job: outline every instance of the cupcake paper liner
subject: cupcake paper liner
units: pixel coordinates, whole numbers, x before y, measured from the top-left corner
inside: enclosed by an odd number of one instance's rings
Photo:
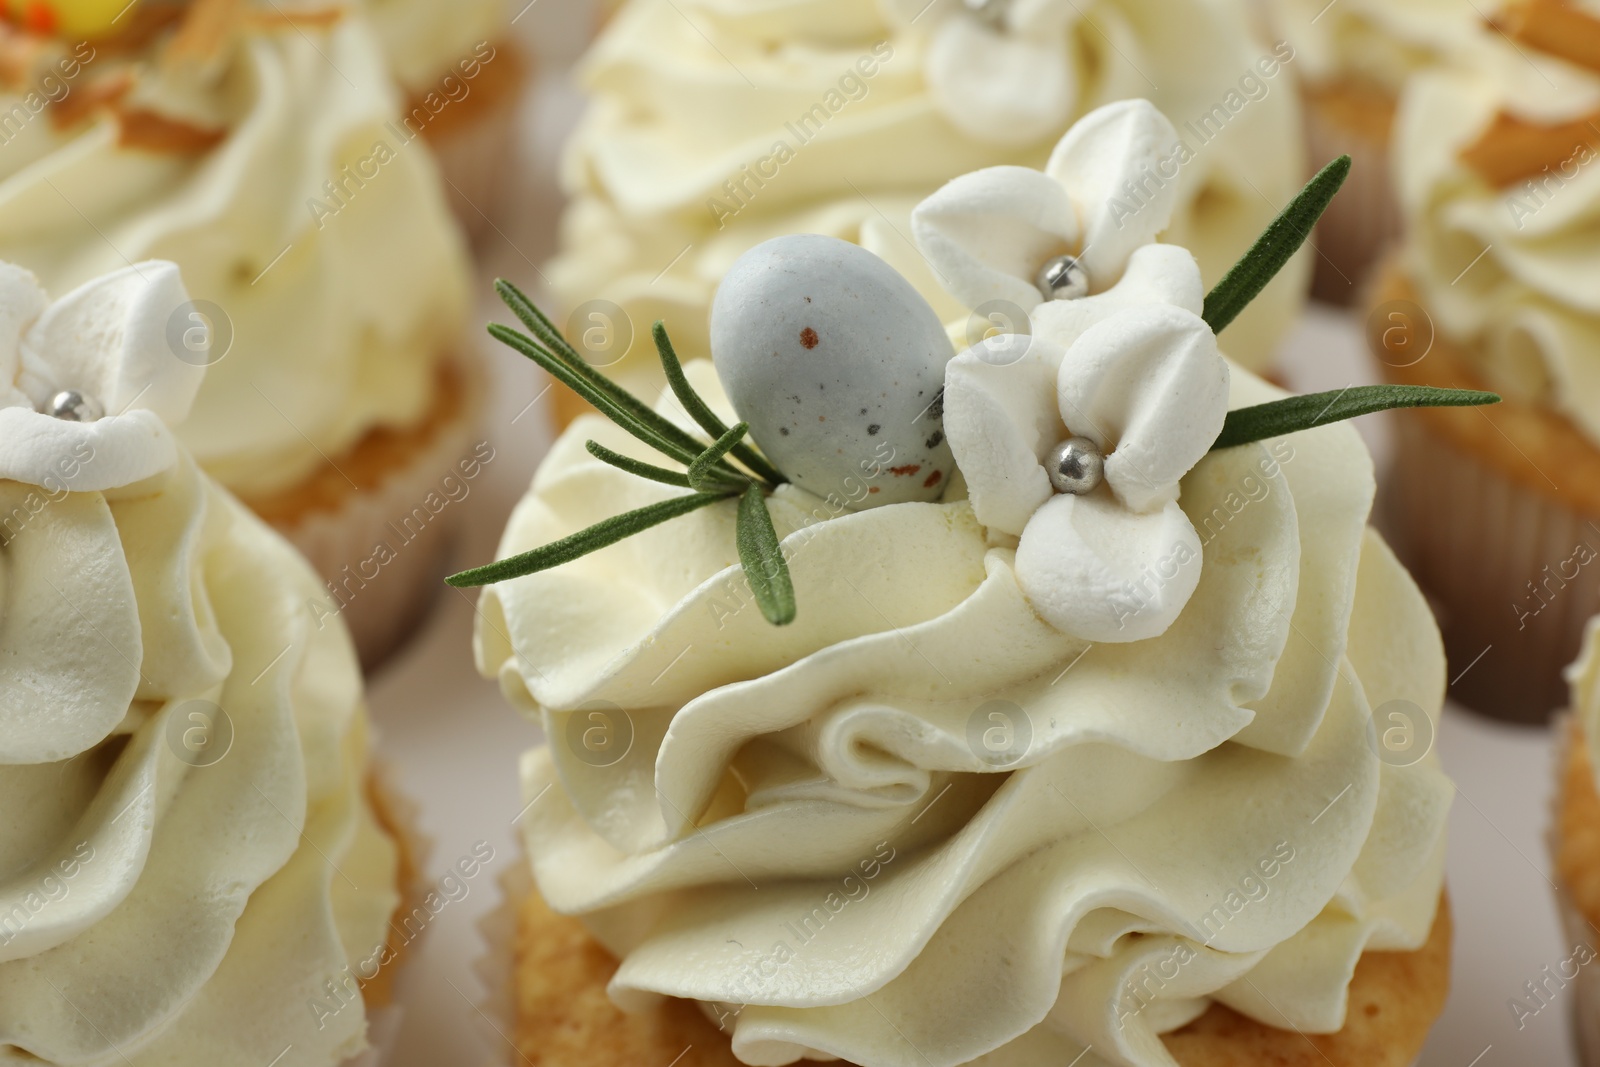
[[[482,1067],[514,1067],[520,1057],[514,1043],[516,1034],[515,951],[521,904],[536,889],[529,861],[521,846],[513,850],[512,863],[498,876],[497,885],[501,895],[499,904],[478,921],[477,927],[485,948],[472,967],[484,990],[484,999],[479,1003],[478,1030],[488,1053]]]
[[[523,52],[509,37],[494,41],[494,46],[508,61],[518,65],[514,83],[493,87],[494,96],[469,116],[429,135],[429,142],[438,161],[451,207],[459,222],[475,244],[486,238],[505,215],[506,203],[514,188],[514,165],[518,113],[526,78]]]
[[[395,916],[405,916],[423,901],[429,889],[423,873],[434,843],[420,829],[420,806],[393,784],[394,772],[385,764],[374,760],[369,764],[366,791],[380,825],[396,839],[400,851],[399,886],[401,901]],[[381,1067],[388,1062],[397,1046],[404,1013],[402,1004],[391,1002],[367,1009],[367,1049],[343,1062],[339,1067]],[[402,967],[427,929],[425,926],[416,936],[398,948],[397,959],[387,966]],[[398,917],[391,928],[400,926]]]
[[[1312,172],[1345,153],[1353,157],[1350,174],[1316,226],[1314,242],[1318,252],[1311,293],[1318,300],[1348,306],[1359,298],[1363,281],[1401,231],[1399,206],[1392,186],[1390,153],[1387,141],[1342,122],[1330,100],[1337,100],[1347,89],[1337,85],[1321,92],[1305,94],[1304,118],[1308,161]]]
[[[1547,494],[1511,478],[1441,438],[1430,421],[1417,418],[1396,419],[1395,455],[1385,491],[1385,520],[1394,533],[1401,559],[1435,600],[1452,675],[1452,695],[1479,711],[1515,721],[1541,722],[1567,699],[1563,668],[1577,657],[1585,624],[1600,611],[1600,581],[1548,579],[1546,568],[1570,560],[1577,545],[1600,546],[1596,522]],[[1532,590],[1529,582],[1543,578],[1549,583]]]
[[[1499,404],[1477,408],[1440,408],[1401,412],[1394,419],[1394,455],[1380,498],[1379,522],[1401,559],[1433,602],[1448,656],[1451,696],[1481,713],[1510,721],[1542,723],[1569,698],[1563,671],[1577,656],[1588,620],[1600,611],[1600,449],[1571,423],[1537,401],[1507,396]],[[1369,296],[1368,343],[1382,374],[1391,384],[1486,389],[1465,345],[1447,336],[1401,271],[1391,264],[1375,277]]]
[[[462,512],[461,504],[451,501],[435,515],[423,503],[432,494],[448,501],[440,489],[441,478],[456,472],[456,463],[469,453],[483,408],[484,388],[480,370],[463,359],[464,401],[458,417],[436,429],[427,444],[407,462],[387,473],[381,485],[371,491],[343,494],[337,509],[311,511],[291,525],[274,523],[276,529],[301,552],[325,582],[331,583],[339,614],[350,630],[364,669],[370,673],[420,626],[441,589],[454,529]],[[386,561],[373,563],[379,545],[388,546]],[[377,575],[369,580],[357,570],[376,565]],[[425,525],[416,522],[414,511],[420,508],[429,518]]]

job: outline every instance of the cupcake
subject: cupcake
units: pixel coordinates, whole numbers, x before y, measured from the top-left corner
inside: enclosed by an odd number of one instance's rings
[[[7,871],[0,902],[0,1059],[53,1065],[270,1063],[292,1044],[296,1064],[372,1063],[386,1011],[411,854],[398,826],[405,814],[374,781],[354,650],[317,578],[288,544],[203,473],[169,426],[183,418],[201,387],[202,370],[172,355],[165,324],[189,300],[172,263],[146,262],[125,267],[52,301],[24,269],[0,264],[0,636],[7,668],[0,675],[0,796],[4,797]]]
[[[161,257],[179,263],[195,300],[167,325],[170,346],[192,362],[212,362],[181,436],[202,467],[293,541],[313,561],[347,618],[365,662],[374,663],[420,618],[436,587],[451,518],[441,484],[469,450],[478,404],[476,378],[460,341],[469,270],[463,239],[451,219],[427,145],[405,125],[377,38],[355,14],[286,12],[275,3],[136,4],[113,34],[80,39],[6,25],[0,133],[10,144],[0,163],[0,257],[32,269],[50,292],[63,292],[135,260]]]
[[[1332,5],[1323,0],[1264,0],[1269,23],[1291,48],[1304,102],[1307,153],[1314,166],[1345,153],[1355,160],[1351,182],[1325,215],[1315,235],[1319,255],[1311,289],[1317,298],[1342,305],[1357,301],[1362,282],[1400,231],[1399,211],[1393,186],[1390,147],[1399,100],[1409,78],[1418,72],[1465,58],[1479,35],[1491,33],[1479,8],[1446,0],[1344,0]]]
[[[1482,383],[1506,396],[1506,404],[1490,412],[1427,412],[1400,428],[1389,512],[1396,546],[1438,605],[1447,648],[1462,671],[1452,690],[1465,704],[1494,715],[1540,721],[1566,701],[1560,670],[1578,654],[1583,625],[1600,609],[1600,594],[1585,570],[1600,552],[1600,393],[1597,389],[1600,306],[1585,279],[1600,263],[1589,220],[1595,200],[1592,167],[1600,140],[1585,117],[1600,109],[1600,74],[1556,55],[1503,44],[1471,68],[1428,73],[1415,78],[1400,113],[1396,144],[1407,235],[1403,247],[1370,296],[1369,337],[1383,373],[1392,381],[1471,385]]]
[[[391,70],[406,97],[401,122],[410,131],[421,133],[436,153],[456,218],[477,240],[501,225],[507,199],[514,191],[508,182],[516,139],[516,117],[523,88],[529,80],[531,61],[510,32],[506,0],[474,0],[444,4],[431,0],[364,0],[362,7],[384,49]]]
[[[1301,185],[1302,161],[1280,149],[1300,138],[1297,100],[1279,50],[1251,37],[1243,10],[1234,0],[1116,1],[1085,10],[1065,0],[1041,3],[814,0],[745,4],[698,0],[632,0],[609,23],[581,68],[593,101],[567,148],[563,176],[571,201],[562,223],[560,253],[546,270],[568,333],[582,342],[585,359],[624,382],[652,391],[660,382],[646,332],[658,317],[674,323],[680,343],[704,351],[706,313],[720,278],[741,253],[774,236],[810,231],[856,242],[891,262],[959,333],[981,332],[1015,310],[995,307],[976,317],[946,296],[942,281],[914,247],[908,216],[913,207],[950,178],[992,165],[1046,166],[1052,147],[1075,119],[1108,102],[1147,95],[1179,129],[1159,171],[1135,176],[1125,193],[1131,210],[1166,186],[1177,185],[1177,206],[1164,239],[1193,249],[1208,282],[1215,282]],[[1251,366],[1264,367],[1300,305],[1310,264],[1297,260],[1240,322],[1233,354]]]
[[[510,964],[517,1049],[544,1064],[775,1064],[835,1059],[865,1067],[922,1064],[1411,1064],[1445,998],[1451,925],[1442,897],[1444,823],[1453,792],[1431,748],[1446,681],[1443,652],[1425,600],[1368,521],[1373,466],[1337,397],[1290,398],[1223,357],[1216,334],[1250,294],[1230,283],[1207,295],[1191,252],[1152,240],[1159,213],[1127,226],[1110,191],[1139,173],[1162,116],[1148,102],[1092,111],[1057,145],[1050,173],[1003,166],[958,179],[915,210],[919,248],[960,301],[1030,286],[1062,244],[1074,251],[1058,299],[1031,310],[1032,334],[998,334],[954,355],[939,316],[908,280],[863,248],[822,234],[774,238],[732,263],[711,307],[710,354],[682,368],[665,326],[654,332],[669,390],[653,410],[630,400],[509,285],[501,291],[534,336],[490,328],[599,407],[560,436],[510,520],[496,561],[450,581],[486,585],[475,645],[478,666],[549,739],[522,759],[523,834],[537,891],[523,900]],[[1236,278],[1281,267],[1294,244],[1253,259]]]
[[[1596,767],[1600,767],[1596,746],[1600,733],[1600,625],[1591,622],[1586,632],[1582,654],[1566,673],[1571,686],[1570,714],[1558,729],[1556,778],[1558,783],[1550,838],[1554,858],[1558,908],[1572,953],[1557,965],[1556,988],[1576,987],[1572,1003],[1574,1029],[1583,1067],[1600,1063],[1600,990],[1586,965],[1595,961],[1594,931],[1600,924],[1600,791],[1597,787]],[[1515,998],[1510,1002],[1511,1011],[1520,1021],[1537,1013],[1544,1005],[1539,999]]]

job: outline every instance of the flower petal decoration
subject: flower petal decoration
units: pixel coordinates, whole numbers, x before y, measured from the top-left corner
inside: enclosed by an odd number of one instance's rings
[[[73,387],[98,398],[108,414],[136,408],[152,411],[171,424],[185,418],[203,376],[198,366],[175,355],[167,339],[168,319],[188,300],[176,263],[154,261],[134,265],[88,282],[47,306],[22,337],[23,388],[40,404],[56,391]]]
[[[1068,190],[1045,174],[1022,166],[997,166],[954,178],[918,205],[912,212],[911,224],[915,241],[936,269],[947,290],[970,308],[992,300],[1006,300],[1028,312],[1043,300],[1034,279],[1043,261],[1079,246],[1081,234],[1074,205]]]
[[[1150,242],[1169,225],[1178,200],[1176,149],[1180,140],[1171,122],[1146,99],[1130,99],[1102,107],[1082,117],[1057,144],[1044,171],[1070,192],[1077,207],[1085,245],[1078,255],[1089,274],[1093,291],[1100,291],[1117,280],[1134,249]],[[1170,163],[1171,174],[1162,173]]]
[[[24,329],[38,318],[48,304],[48,297],[32,273],[14,264],[0,262],[0,408],[16,406],[31,406],[27,397],[14,387],[21,361],[21,336]]]
[[[0,369],[6,368],[8,352],[15,350],[10,376],[0,381],[0,478],[73,491],[103,491],[132,484],[170,468],[176,461],[176,445],[168,427],[186,417],[205,371],[177,355],[167,340],[168,323],[188,299],[175,264],[153,260],[98,278],[48,305],[33,276],[14,270],[0,272]],[[103,410],[101,418],[80,422],[45,414],[52,397],[64,390],[77,390]]]
[[[1120,502],[1136,512],[1152,511],[1178,499],[1178,480],[1198,463],[1221,431],[1227,410],[1229,372],[1212,332],[1196,314],[1170,305],[1158,304],[1124,310],[1086,331],[1070,348],[1059,366],[1057,388],[1062,420],[1072,433],[1093,439],[1105,454],[1105,481]]]
[[[988,168],[954,179],[917,206],[911,215],[914,239],[942,279],[948,291],[972,308],[997,298],[1014,303],[1030,314],[1047,302],[1037,287],[1037,275],[1046,262],[1058,254],[1074,254],[1087,271],[1090,294],[1104,294],[1120,281],[1136,249],[1149,244],[1170,223],[1178,193],[1173,159],[1180,138],[1169,120],[1148,101],[1134,98],[1102,107],[1081,118],[1058,143],[1044,172],[1013,166]]]
[[[1071,345],[1090,327],[1127,308],[1160,303],[1182,308],[1198,316],[1203,309],[1205,293],[1198,264],[1188,250],[1176,245],[1148,244],[1135,250],[1118,282],[1106,291],[1079,299],[1045,301],[1030,314],[1033,334],[1046,337],[1061,346]]]
[[[1200,578],[1202,550],[1197,533],[1175,501],[1154,513],[1133,513],[1103,493],[1085,496],[1059,495],[1046,502],[1029,520],[1017,550],[1015,566],[1018,583],[1039,615],[1064,632],[1095,642],[1119,643],[1150,639],[1167,631],[1193,593]]]
[[[1136,269],[1123,280],[1129,291],[1113,301],[1108,294],[1069,303],[1084,306],[1064,346],[1053,336],[1001,335],[957,355],[946,368],[945,429],[977,518],[989,528],[1019,537],[1015,566],[1019,586],[1042,618],[1073,636],[1096,642],[1135,642],[1162,634],[1176,619],[1199,582],[1202,554],[1197,532],[1177,503],[1181,479],[1206,456],[1226,420],[1230,377],[1213,332],[1193,310],[1156,299],[1138,303],[1147,276],[1183,279],[1165,290],[1192,305],[1198,289],[1191,260],[1150,246],[1135,254]],[[1104,456],[1104,483],[1081,495],[1056,495],[1043,461],[1056,444],[1074,435],[1091,439]]]
[[[1066,350],[1046,338],[1012,334],[993,337],[954,357],[946,367],[944,402],[944,430],[967,483],[969,499],[980,523],[1019,537],[1032,516],[1054,493],[1042,462],[1046,452],[1064,436],[1057,402],[1051,394]]]
[[[1077,72],[1063,38],[998,30],[970,16],[949,18],[935,29],[924,62],[929,96],[944,115],[965,135],[984,141],[1024,145],[1040,140],[1063,126],[1077,105]]]

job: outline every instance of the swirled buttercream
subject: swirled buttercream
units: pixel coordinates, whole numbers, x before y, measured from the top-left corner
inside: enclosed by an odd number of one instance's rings
[[[331,25],[261,24],[273,7],[249,5],[244,26],[198,57],[185,51],[184,24],[163,32],[131,58],[103,44],[62,64],[53,45],[0,94],[0,257],[31,269],[56,293],[149,256],[177,262],[200,305],[175,319],[167,342],[177,351],[199,330],[217,338],[216,357],[180,437],[209,472],[241,494],[265,494],[294,484],[377,426],[405,427],[427,410],[437,365],[454,341],[465,305],[466,260],[426,145],[398,122],[399,104],[382,53],[364,20],[346,15]]]
[[[166,315],[186,298],[171,263],[143,263],[49,303],[30,276],[8,265],[0,273],[0,809],[0,1061],[59,1065],[268,1063],[291,1042],[302,1061],[332,1067],[364,1046],[365,1016],[351,971],[384,945],[397,901],[397,854],[364,800],[366,735],[355,656],[341,626],[319,626],[309,605],[325,597],[318,580],[286,544],[207,478],[165,428],[185,414],[201,373],[165,349]],[[103,418],[79,423],[39,412],[34,397],[72,388],[106,406]]]
[[[1353,78],[1380,87],[1397,96],[1410,75],[1456,58],[1479,34],[1492,32],[1486,24],[1486,6],[1454,3],[1448,0],[1343,0],[1332,6],[1318,0],[1268,0],[1267,7],[1274,31],[1294,45],[1303,77],[1315,86]]]
[[[394,76],[408,92],[418,93],[436,89],[441,79],[479,44],[494,41],[505,29],[508,6],[504,0],[457,0],[445,5],[433,0],[363,0],[362,8],[381,43]]]
[[[851,512],[787,486],[769,498],[800,604],[792,625],[771,627],[753,603],[734,550],[735,503],[714,505],[557,568],[488,588],[476,637],[478,665],[551,739],[524,757],[525,835],[540,891],[557,911],[578,914],[622,961],[609,990],[623,1004],[656,994],[699,1000],[727,1031],[741,1061],[764,1065],[833,1057],[870,1065],[1172,1064],[1159,1038],[1219,1002],[1269,1024],[1325,1033],[1343,1026],[1348,981],[1363,950],[1420,947],[1440,896],[1444,820],[1452,791],[1432,755],[1407,768],[1380,761],[1370,733],[1372,708],[1405,699],[1436,719],[1445,688],[1442,649],[1425,601],[1366,520],[1373,496],[1372,464],[1351,427],[1340,425],[1208,454],[1182,478],[1180,503],[1205,556],[1194,591],[1166,632],[1145,641],[1096,645],[1046,623],[1020,588],[1017,539],[984,524],[956,480],[942,502],[898,504]],[[633,440],[599,416],[584,416],[558,440],[509,522],[500,555],[526,550],[679,491],[629,475],[592,457],[584,440],[645,458]],[[1235,367],[1231,405],[1258,403],[1279,393]],[[731,420],[709,365],[692,364],[693,385]]]
[[[1300,137],[1297,104],[1281,58],[1253,40],[1234,0],[1020,2],[1009,5],[1020,21],[1014,32],[977,26],[962,3],[935,3],[918,19],[914,4],[797,0],[755,4],[733,0],[637,0],[618,13],[585,62],[593,103],[567,148],[563,179],[572,197],[550,279],[569,310],[598,298],[621,306],[642,340],[647,323],[664,317],[684,351],[704,353],[706,312],[719,279],[739,255],[770,237],[797,232],[820,232],[860,243],[895,265],[947,319],[965,325],[970,309],[950,299],[912,244],[908,213],[922,198],[956,175],[1004,163],[1040,168],[1072,120],[1111,101],[1147,96],[1172,119],[1194,155],[1166,177],[1175,211],[1163,238],[1192,249],[1209,284],[1235,262],[1303,181],[1299,160],[1280,150]],[[1300,301],[1308,264],[1298,259],[1233,328],[1232,350],[1251,365],[1262,366]],[[617,369],[641,382],[654,374],[643,343]],[[1047,86],[1028,73],[1041,68],[1053,71]],[[990,92],[972,91],[979,76]]]
[[[1585,118],[1600,111],[1600,75],[1524,48],[1522,57],[1503,41],[1494,51],[1499,59],[1433,71],[1415,78],[1401,106],[1396,132],[1396,176],[1408,234],[1402,260],[1437,328],[1460,343],[1490,386],[1519,399],[1546,405],[1571,419],[1592,441],[1600,441],[1600,262],[1591,221],[1600,201],[1600,139]],[[1543,135],[1543,148],[1508,143],[1496,151],[1524,175],[1506,183],[1493,181],[1463,157],[1474,146],[1488,145],[1507,119]],[[1529,76],[1530,60],[1549,73],[1549,81]]]

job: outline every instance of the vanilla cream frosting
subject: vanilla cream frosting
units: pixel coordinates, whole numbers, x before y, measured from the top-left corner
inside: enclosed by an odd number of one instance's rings
[[[1402,259],[1436,328],[1465,348],[1489,386],[1517,399],[1547,406],[1568,417],[1590,439],[1600,444],[1600,261],[1591,223],[1600,201],[1600,133],[1578,132],[1565,158],[1524,180],[1498,189],[1461,158],[1503,114],[1536,126],[1558,126],[1600,111],[1600,75],[1524,48],[1522,58],[1503,42],[1481,61],[1419,75],[1405,94],[1396,126],[1396,176],[1407,233]],[[1549,79],[1532,76],[1531,60]]]
[[[328,28],[310,24],[265,28],[258,19],[203,58],[177,54],[170,30],[131,60],[118,59],[105,46],[82,64],[64,96],[24,122],[12,122],[0,164],[0,257],[31,268],[54,293],[146,257],[175,260],[199,306],[180,314],[172,329],[174,351],[209,331],[227,350],[211,367],[180,437],[206,470],[236,492],[257,496],[292,486],[375,428],[411,426],[427,411],[439,364],[456,340],[465,307],[468,270],[464,248],[440,192],[436,166],[418,135],[395,122],[400,104],[374,35],[360,17],[347,16]],[[149,114],[216,142],[155,150],[124,144],[123,123]],[[86,108],[80,121],[63,121],[101,79],[131,78],[131,88],[110,107]],[[31,79],[0,94],[0,113],[25,114]]]
[[[1459,3],[1454,0],[1336,0],[1264,0],[1272,30],[1295,46],[1300,75],[1312,86],[1354,80],[1384,89],[1397,96],[1411,75],[1460,56],[1480,34],[1493,32],[1484,22],[1500,5]]]
[[[396,846],[379,831],[365,797],[366,726],[354,653],[317,580],[292,549],[203,474],[165,427],[183,418],[202,372],[170,354],[165,320],[187,300],[173,264],[145,262],[98,279],[50,304],[31,276],[7,265],[0,272],[0,771],[0,1062],[60,1065],[269,1063],[292,1043],[296,1062],[332,1067],[364,1048],[366,1019],[351,973],[385,944],[398,899]],[[88,423],[52,418],[35,398],[70,388],[104,405],[105,416]]]
[[[472,56],[477,45],[494,42],[504,33],[508,18],[507,0],[451,0],[450,4],[432,0],[363,0],[362,7],[384,49],[391,71],[408,93],[419,94],[438,89],[442,80],[462,61]]]
[[[585,312],[575,330],[595,325],[593,299],[619,304],[631,320],[636,343],[614,372],[641,382],[653,379],[647,326],[664,317],[683,351],[704,353],[706,310],[721,275],[738,255],[771,236],[813,231],[859,242],[893,263],[946,318],[964,325],[970,310],[951,300],[912,243],[908,213],[923,197],[954,176],[1000,163],[1039,167],[1072,120],[1108,102],[1143,95],[1167,113],[1195,153],[1179,171],[1174,221],[1162,238],[1192,249],[1209,285],[1237,260],[1303,181],[1300,159],[1280,149],[1299,140],[1299,118],[1287,63],[1250,37],[1244,12],[1231,0],[1016,1],[1006,28],[987,29],[959,3],[914,4],[849,0],[637,0],[621,10],[595,45],[583,69],[593,100],[566,153],[563,178],[572,199],[562,226],[562,251],[547,272],[563,305]],[[1250,365],[1263,366],[1299,304],[1309,264],[1301,257],[1231,329],[1230,350]],[[994,91],[977,94],[969,82],[978,75]]]
[[[478,665],[551,739],[523,757],[524,831],[539,889],[556,911],[580,915],[621,962],[609,993],[626,1007],[661,994],[700,1001],[748,1065],[837,1058],[864,1065],[1173,1065],[1158,1038],[1220,1002],[1271,1025],[1328,1033],[1344,1025],[1349,978],[1362,951],[1419,948],[1435,916],[1451,787],[1432,753],[1410,767],[1378,759],[1372,711],[1398,700],[1437,723],[1445,679],[1441,643],[1423,597],[1366,520],[1374,494],[1372,462],[1350,426],[1333,426],[1208,454],[1181,481],[1180,505],[1203,545],[1198,585],[1164,634],[1134,643],[1094,644],[1045,622],[1019,586],[1018,538],[982,524],[958,477],[943,500],[848,511],[787,485],[768,499],[796,588],[798,617],[784,628],[765,622],[737,565],[732,501],[702,509],[557,568],[487,588],[475,643]],[[654,459],[603,417],[582,416],[559,438],[509,522],[498,556],[521,552],[678,492],[595,460],[584,441]],[[1231,407],[1282,395],[1235,366]],[[711,367],[690,364],[693,386],[731,421]]]

